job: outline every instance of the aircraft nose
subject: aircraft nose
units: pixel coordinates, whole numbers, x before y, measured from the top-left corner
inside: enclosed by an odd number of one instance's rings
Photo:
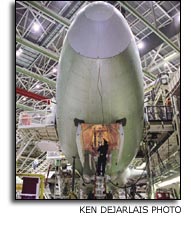
[[[96,21],[103,21],[107,20],[112,17],[113,13],[113,9],[112,6],[106,3],[96,3],[86,8],[85,13],[86,17],[91,20]]]
[[[78,53],[86,57],[93,58],[107,58],[115,56],[119,54],[125,50],[128,46],[132,38],[132,34],[130,29],[126,21],[120,12],[116,8],[111,5],[107,3],[100,2],[96,2],[96,3],[89,5],[80,12],[72,24],[68,32],[67,36],[69,43],[74,50]]]

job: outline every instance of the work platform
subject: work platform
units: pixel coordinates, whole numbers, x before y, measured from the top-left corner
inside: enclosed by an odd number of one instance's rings
[[[21,113],[19,119],[18,129],[21,134],[30,134],[35,137],[33,138],[40,139],[54,141],[58,141],[58,137],[57,132],[55,125],[55,114],[46,111],[40,111],[42,110],[38,111],[26,111]]]
[[[159,133],[168,132],[173,132],[173,125],[171,121],[171,123],[167,122],[152,122],[148,124],[147,125],[147,131],[150,133],[157,133],[161,132]]]
[[[46,157],[46,151],[56,151],[58,144],[58,136],[55,123],[55,114],[50,108],[48,105],[44,110],[25,111],[20,113],[18,127],[18,134],[21,140],[25,141],[18,141],[16,157],[17,161],[17,171],[24,173],[37,173],[42,172],[40,173],[46,172],[49,166],[50,162]],[[34,162],[38,160],[38,167],[34,167]]]
[[[145,108],[145,128],[147,133],[159,133],[172,132],[174,131],[173,120],[173,112],[172,107],[168,106],[148,106],[146,107]]]

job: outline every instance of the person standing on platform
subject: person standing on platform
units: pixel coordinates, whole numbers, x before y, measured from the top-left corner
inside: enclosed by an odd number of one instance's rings
[[[106,162],[107,158],[106,156],[108,152],[108,143],[104,138],[104,144],[99,147],[98,149],[99,155],[98,162],[97,171],[97,175],[100,176],[100,175],[104,176],[105,172]]]

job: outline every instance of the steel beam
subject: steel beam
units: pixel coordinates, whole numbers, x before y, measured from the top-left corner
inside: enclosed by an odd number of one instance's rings
[[[128,11],[131,13],[141,21],[152,31],[162,40],[166,43],[177,52],[180,53],[180,49],[165,35],[159,30],[156,28],[150,23],[141,15],[128,3],[125,1],[118,1],[121,5],[123,7]]]
[[[33,111],[34,109],[26,105],[20,104],[21,103],[16,103],[16,107],[21,109],[25,111]]]
[[[18,150],[18,152],[16,153],[16,160],[18,160],[19,158],[28,146],[34,137],[34,136],[31,137],[26,144],[27,145],[21,146],[21,148]],[[22,147],[23,147],[23,148]],[[21,148],[22,148],[22,149]]]
[[[34,147],[33,147],[28,155],[28,156],[25,157],[22,163],[19,167],[18,170],[20,170],[24,165],[30,157],[34,151],[35,149],[37,144],[35,144]],[[20,158],[20,157],[19,156],[19,158]]]
[[[50,50],[38,45],[38,44],[33,43],[25,39],[20,37],[17,34],[16,37],[16,41],[21,44],[30,48],[31,48],[40,53],[57,62],[59,59],[59,55],[51,51]]]
[[[157,62],[156,65],[152,66],[154,67],[148,68],[149,72],[152,72],[157,69],[164,65],[166,63],[174,60],[180,57],[181,56],[177,53],[174,53],[166,57],[163,57],[161,61]]]
[[[144,74],[144,76],[152,80],[152,81],[156,80],[156,77],[152,74],[145,70],[142,70]]]
[[[44,6],[40,4],[36,1],[23,1],[26,3],[30,6],[38,10],[47,16],[51,18],[64,26],[65,26],[69,27],[70,23],[70,21],[68,19],[61,16],[56,13],[45,6]]]
[[[147,67],[148,68],[150,68],[156,59],[159,54],[160,51],[163,46],[163,44],[161,44],[155,53],[155,54],[151,61]]]
[[[16,66],[16,71],[21,73],[25,75],[33,78],[39,81],[46,83],[52,87],[54,88],[56,87],[56,83],[55,81],[51,81],[51,80],[47,78],[42,76],[42,75],[37,74],[33,72],[19,66]]]
[[[22,89],[18,87],[16,87],[16,93],[22,95],[22,96],[26,96],[26,97],[41,101],[45,102],[49,104],[50,104],[50,98],[45,97],[41,95],[28,91],[24,89]]]
[[[52,23],[55,23],[55,21],[51,19],[51,18],[44,15],[37,10],[36,9],[32,9],[33,11],[34,12],[38,14],[40,16]],[[26,0],[25,2],[23,1],[18,1],[19,4],[25,8],[29,10],[31,10],[31,7],[26,4]]]

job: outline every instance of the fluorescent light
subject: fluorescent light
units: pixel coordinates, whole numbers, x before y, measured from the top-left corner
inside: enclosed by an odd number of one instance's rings
[[[19,57],[22,53],[23,51],[20,47],[16,52],[16,56]]]
[[[40,25],[36,22],[35,21],[32,27],[35,32],[38,32],[40,29]]]
[[[137,45],[139,49],[142,49],[144,46],[143,42],[141,40]]]

